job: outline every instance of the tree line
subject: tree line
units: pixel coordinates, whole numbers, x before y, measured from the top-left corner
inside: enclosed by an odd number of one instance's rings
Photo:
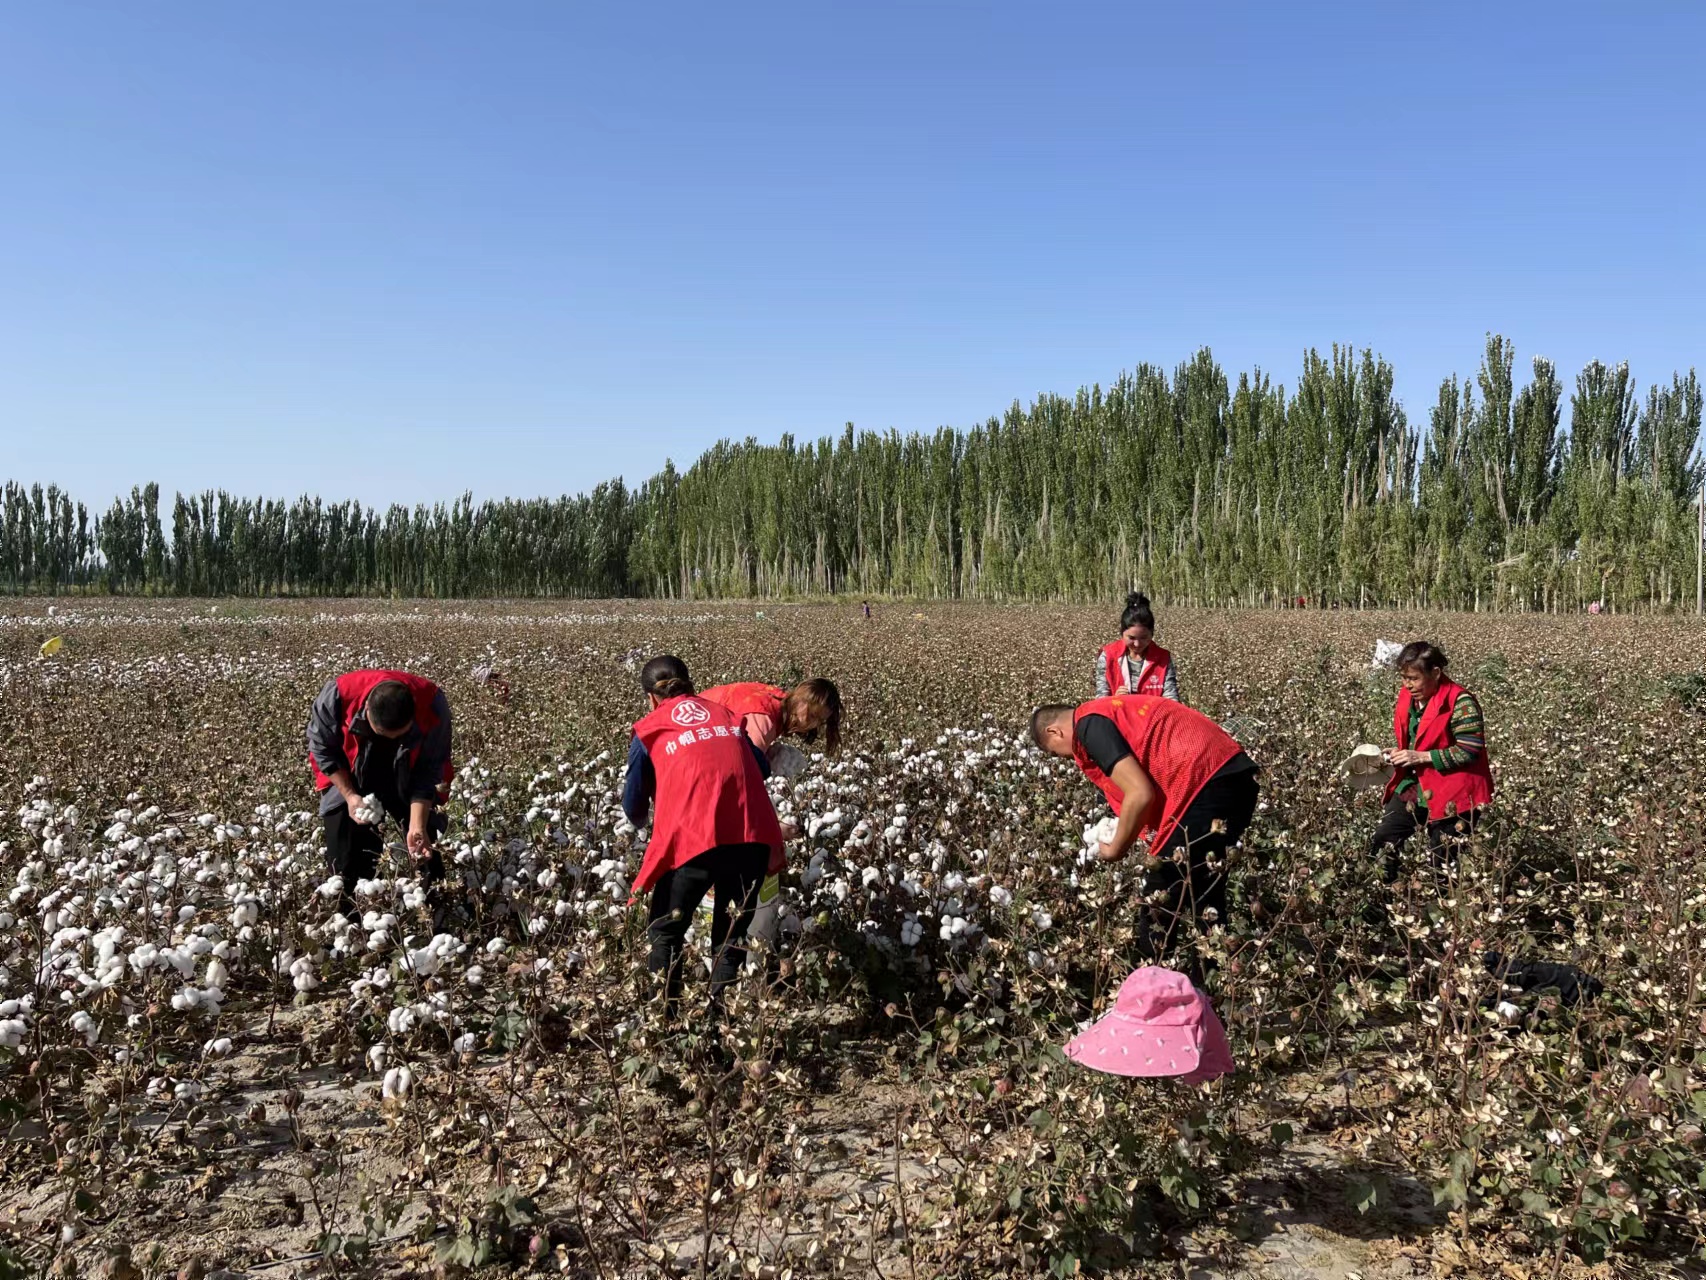
[[[86,590],[169,595],[573,596],[737,597],[837,593],[1002,599],[1103,599],[1140,584],[1161,601],[1201,604],[1332,604],[1537,610],[1671,607],[1692,602],[1703,395],[1694,370],[1639,391],[1627,365],[1592,362],[1577,374],[1564,429],[1565,387],[1551,361],[1536,356],[1519,386],[1513,344],[1491,335],[1475,375],[1445,378],[1423,424],[1413,425],[1394,396],[1392,367],[1369,350],[1309,351],[1290,390],[1259,369],[1229,377],[1206,348],[1171,372],[1148,364],[1070,397],[1047,395],[970,429],[914,434],[855,432],[807,443],[719,442],[682,473],[671,464],[635,489],[616,479],[577,497],[378,507],[306,497],[288,502],[213,492],[176,496],[164,516],[157,485],[138,486],[94,516],[57,486],[7,484],[0,493],[0,591]]]

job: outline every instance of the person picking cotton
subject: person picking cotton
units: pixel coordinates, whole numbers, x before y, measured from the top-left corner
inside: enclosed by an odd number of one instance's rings
[[[1103,861],[1121,861],[1140,839],[1147,839],[1144,889],[1148,909],[1137,931],[1140,950],[1152,959],[1168,955],[1177,941],[1182,919],[1193,914],[1202,929],[1225,920],[1227,908],[1224,855],[1242,836],[1254,813],[1258,797],[1257,766],[1234,739],[1205,714],[1161,696],[1126,695],[1096,699],[1077,707],[1061,704],[1040,706],[1031,716],[1031,735],[1039,749],[1072,760],[1103,793],[1118,820],[1113,833],[1097,847]]]
[[[381,826],[386,814],[405,826],[407,849],[426,880],[443,876],[443,865],[432,845],[447,823],[442,812],[452,777],[450,708],[442,689],[426,678],[395,670],[360,670],[328,680],[312,706],[307,728],[308,757],[321,798],[320,815],[325,829],[327,863],[345,884],[341,908],[348,915],[355,883],[374,877],[383,845]]]

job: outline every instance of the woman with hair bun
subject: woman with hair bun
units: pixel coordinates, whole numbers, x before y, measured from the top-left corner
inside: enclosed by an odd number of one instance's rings
[[[1482,711],[1474,695],[1445,675],[1449,660],[1441,648],[1422,639],[1406,644],[1395,660],[1401,683],[1394,714],[1395,747],[1384,754],[1394,771],[1385,792],[1385,807],[1369,843],[1371,856],[1385,855],[1387,880],[1397,878],[1396,850],[1425,825],[1430,852],[1442,865],[1454,842],[1461,842],[1473,831],[1482,808],[1492,799],[1493,790]]]
[[[1172,654],[1154,642],[1155,620],[1149,599],[1143,593],[1135,592],[1128,597],[1120,619],[1120,637],[1099,651],[1096,670],[1096,693],[1099,698],[1127,693],[1160,696],[1182,703]]]

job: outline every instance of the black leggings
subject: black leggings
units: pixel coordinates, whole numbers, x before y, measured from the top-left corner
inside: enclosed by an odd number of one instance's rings
[[[707,892],[714,893],[710,945],[714,961],[710,991],[714,1000],[738,975],[746,960],[745,940],[769,864],[771,850],[764,844],[719,845],[661,876],[652,889],[648,935],[650,941],[649,970],[666,973],[666,997],[673,1002],[680,994],[683,982],[682,959],[685,937],[694,915]]]
[[[1383,875],[1388,884],[1396,881],[1400,874],[1398,851],[1415,833],[1420,825],[1409,801],[1395,797],[1386,806],[1370,838],[1369,856],[1384,858]],[[1445,871],[1455,866],[1459,849],[1473,832],[1480,818],[1480,810],[1475,810],[1427,822],[1427,842],[1436,870]]]
[[[1139,949],[1146,958],[1161,959],[1168,955],[1176,944],[1185,916],[1193,915],[1200,929],[1212,922],[1227,924],[1226,851],[1242,837],[1255,812],[1259,790],[1257,771],[1253,768],[1216,776],[1206,783],[1157,854],[1163,860],[1145,876],[1146,912],[1139,929]],[[1175,851],[1187,850],[1184,861],[1174,861]],[[1218,832],[1213,828],[1216,820],[1223,824]]]

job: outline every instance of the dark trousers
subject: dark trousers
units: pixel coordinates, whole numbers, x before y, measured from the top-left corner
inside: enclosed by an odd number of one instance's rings
[[[770,848],[761,844],[717,846],[661,876],[652,889],[648,933],[650,943],[649,970],[666,974],[666,997],[673,1002],[682,989],[682,959],[685,937],[694,915],[707,892],[713,893],[713,919],[710,942],[713,964],[711,991],[714,1000],[738,975],[746,960],[745,940],[769,864]]]
[[[1163,861],[1147,873],[1144,884],[1146,917],[1139,930],[1139,949],[1145,958],[1153,960],[1165,958],[1175,946],[1186,917],[1194,917],[1200,929],[1215,921],[1225,925],[1228,915],[1225,852],[1242,837],[1254,814],[1259,793],[1258,774],[1252,769],[1212,778],[1193,801],[1162,848],[1154,851]]]
[[[374,878],[384,846],[383,827],[377,824],[365,825],[356,822],[345,805],[341,804],[322,815],[325,838],[325,857],[330,870],[344,880],[344,890],[340,898],[340,912],[349,918],[354,910],[353,890],[358,880]],[[440,854],[436,851],[418,868],[420,878],[429,885],[445,878],[445,868]],[[447,829],[447,817],[436,809],[429,820],[429,836],[435,840]]]
[[[1386,805],[1370,839],[1370,857],[1383,857],[1383,875],[1388,884],[1399,878],[1398,850],[1415,834],[1420,824],[1410,804],[1404,799],[1396,797]],[[1427,821],[1427,844],[1436,870],[1443,872],[1455,867],[1459,850],[1473,832],[1479,818],[1480,810],[1472,810],[1467,813]]]

